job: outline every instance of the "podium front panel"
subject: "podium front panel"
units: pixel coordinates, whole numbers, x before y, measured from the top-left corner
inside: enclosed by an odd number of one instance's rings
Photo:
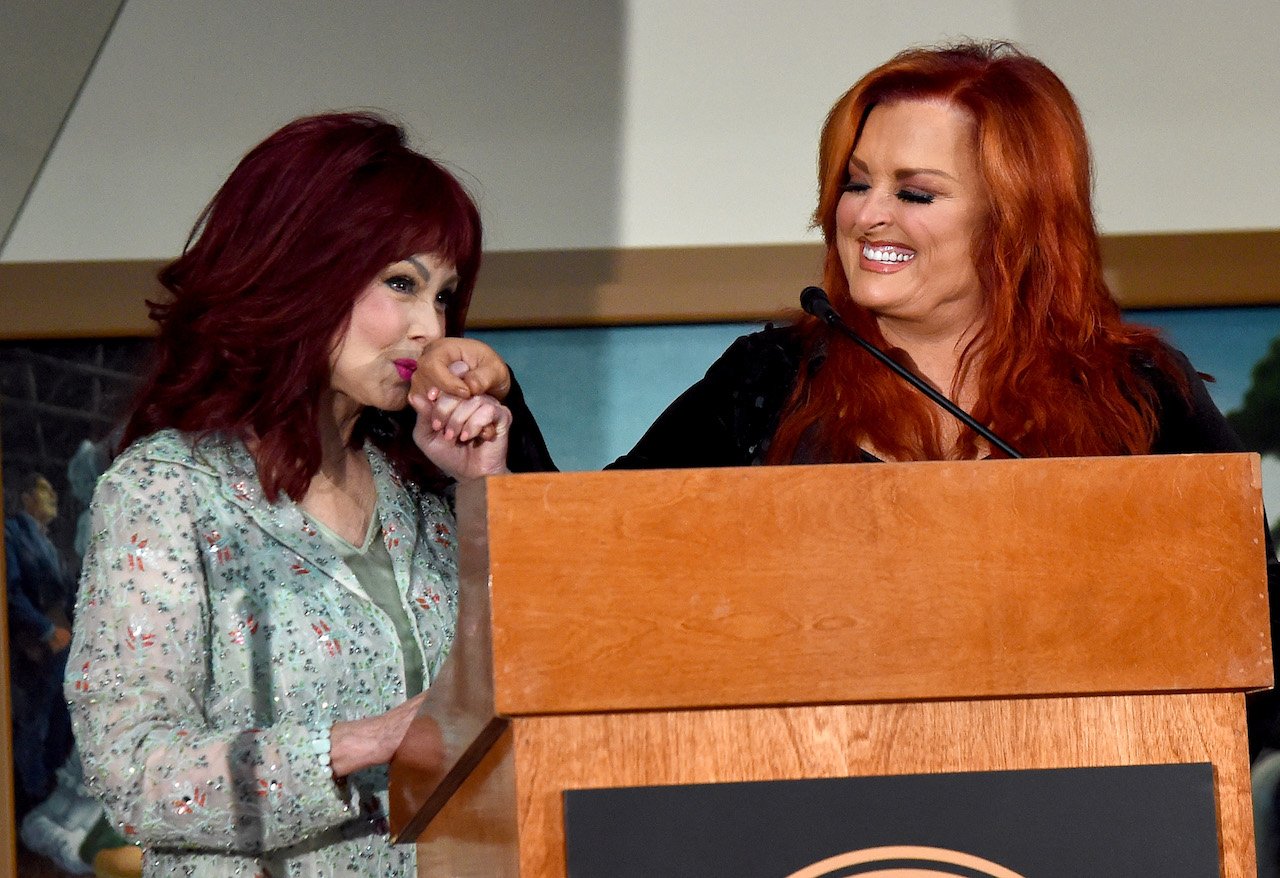
[[[1240,454],[520,475],[496,478],[460,492],[460,520],[483,532],[487,579],[462,585],[491,590],[494,704],[501,715],[770,705],[1266,688],[1272,682],[1258,456]]]
[[[1247,748],[1244,742],[1243,697],[1236,693],[853,705],[771,709],[533,717],[514,720],[516,773],[519,778],[520,875],[524,878],[561,878],[566,875],[563,792],[572,789],[771,780],[1178,763],[1212,763],[1218,817],[1218,847],[1223,878],[1256,878]]]

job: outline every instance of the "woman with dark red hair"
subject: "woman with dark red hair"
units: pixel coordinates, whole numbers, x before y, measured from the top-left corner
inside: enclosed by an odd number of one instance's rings
[[[144,848],[144,875],[415,875],[414,848],[387,842],[386,766],[450,647],[456,616],[456,547],[451,507],[439,492],[447,482],[506,471],[511,412],[491,397],[475,396],[456,412],[454,432],[433,431],[406,406],[410,380],[425,345],[462,328],[480,261],[481,225],[475,205],[456,179],[436,163],[406,147],[402,129],[372,114],[334,114],[296,120],[247,153],[203,213],[183,254],[159,273],[172,297],[151,307],[159,328],[154,365],[127,423],[123,452],[97,485],[66,689],[88,781],[117,825]]]
[[[1024,456],[1109,455],[1243,450],[1188,361],[1150,330],[1126,324],[1105,282],[1091,200],[1090,158],[1081,116],[1066,86],[1043,63],[1002,42],[907,50],[864,76],[832,107],[823,130],[819,155],[819,198],[814,220],[826,240],[824,284],[838,316]],[[1003,456],[1000,448],[941,410],[853,341],[814,316],[801,316],[795,323],[739,338],[697,383],[675,401],[615,467],[640,468],[987,458]],[[415,397],[439,399],[433,422],[448,423],[454,406],[473,392],[490,390],[500,396],[510,383],[506,368],[493,351],[473,341],[450,339],[434,345],[415,380]],[[1274,711],[1254,711],[1253,743],[1274,737]],[[1275,582],[1274,553],[1268,543],[1271,576]]]

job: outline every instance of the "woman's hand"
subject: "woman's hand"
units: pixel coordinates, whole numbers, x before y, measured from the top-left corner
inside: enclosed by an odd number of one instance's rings
[[[462,398],[434,391],[429,397],[412,394],[409,401],[417,413],[417,421],[413,435],[416,444],[433,463],[449,476],[459,482],[508,472],[506,464],[509,432],[512,420],[511,411],[489,395],[478,395]]]
[[[494,350],[482,342],[468,338],[445,337],[429,343],[420,357],[411,384],[411,402],[414,395],[427,399],[433,391],[466,400],[473,395],[486,394],[499,401],[504,400],[511,387],[510,369]]]
[[[423,692],[385,713],[360,720],[336,722],[330,729],[330,761],[334,776],[341,778],[364,768],[388,763],[403,739],[409,727],[421,708],[427,693]]]

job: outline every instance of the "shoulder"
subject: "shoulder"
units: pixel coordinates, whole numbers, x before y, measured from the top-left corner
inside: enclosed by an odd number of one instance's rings
[[[737,338],[707,371],[707,380],[717,380],[751,391],[789,391],[794,383],[802,357],[803,343],[795,327],[788,325],[778,326],[768,325],[763,329]]]
[[[1150,387],[1160,418],[1165,419],[1193,413],[1197,407],[1209,399],[1204,377],[1197,371],[1183,352],[1166,341],[1160,340],[1154,349],[1138,349],[1130,356],[1135,373]]]
[[[1136,372],[1154,385],[1158,386],[1164,384],[1175,386],[1183,381],[1200,377],[1187,357],[1181,350],[1161,338],[1156,342],[1154,350],[1139,348],[1133,351],[1130,360]]]
[[[194,436],[174,429],[166,429],[137,439],[121,452],[107,469],[107,474],[120,469],[136,467],[147,462],[167,462],[182,465],[194,465]]]
[[[30,519],[25,513],[19,513],[14,515],[9,516],[4,519],[4,531],[6,538],[13,539],[25,534],[33,528],[27,523]]]
[[[1198,372],[1184,353],[1166,342],[1162,342],[1155,355],[1145,352],[1135,356],[1135,371],[1147,381],[1152,389],[1157,410],[1158,426],[1151,453],[1187,453],[1243,450],[1242,444],[1212,398],[1203,375]]]
[[[798,365],[802,350],[802,339],[796,327],[790,324],[779,325],[767,324],[764,328],[736,339],[727,350],[725,355],[758,356],[775,360],[780,363],[787,362]]]
[[[117,456],[98,481],[95,495],[100,497],[106,494],[126,495],[139,492],[154,493],[168,486],[184,485],[183,492],[195,483],[220,481],[247,467],[248,453],[240,440],[221,436],[202,437],[172,429],[165,429],[136,440]],[[254,469],[248,465],[248,473],[254,474]]]

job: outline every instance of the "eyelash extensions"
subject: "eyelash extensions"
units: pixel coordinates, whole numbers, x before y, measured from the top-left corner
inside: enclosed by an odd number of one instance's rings
[[[909,204],[930,204],[934,202],[935,195],[915,189],[900,189],[894,194],[898,199]],[[849,181],[842,187],[843,191],[855,194],[865,193],[870,187],[868,183],[857,181]]]

